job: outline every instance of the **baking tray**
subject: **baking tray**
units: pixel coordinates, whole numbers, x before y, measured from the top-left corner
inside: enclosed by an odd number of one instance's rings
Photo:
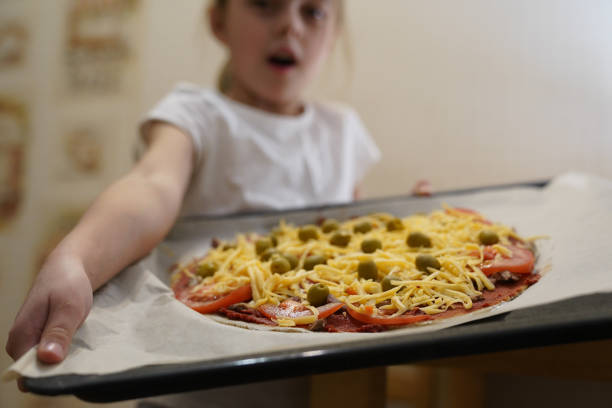
[[[403,337],[380,338],[341,345],[319,346],[264,353],[185,364],[169,364],[143,367],[106,375],[64,375],[36,378],[24,378],[24,385],[30,392],[43,395],[72,394],[83,400],[94,402],[109,402],[262,381],[298,376],[387,365],[391,365],[533,347],[612,338],[612,294],[595,294],[515,311],[437,331]],[[425,210],[429,201],[409,196],[398,196],[362,201],[352,204],[315,207],[283,211],[254,212],[222,217],[197,216],[181,219],[169,235],[167,241],[186,239],[201,231],[201,224],[215,225],[220,229],[239,219],[242,226],[249,218],[261,225],[261,220],[270,219],[270,225],[281,217],[296,222],[330,214],[360,214],[382,206],[407,205],[416,211]],[[435,194],[436,198],[452,197],[482,191],[524,187],[540,188],[546,185],[546,180],[534,182],[449,191]]]

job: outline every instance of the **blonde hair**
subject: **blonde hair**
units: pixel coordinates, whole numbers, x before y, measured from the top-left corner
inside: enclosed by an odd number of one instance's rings
[[[218,90],[222,93],[226,93],[231,84],[231,74],[229,68],[229,59],[222,66],[219,72],[216,83]],[[345,13],[344,0],[336,0],[338,13],[337,17],[338,27],[342,28],[346,24],[345,17]],[[216,8],[223,11],[227,6],[228,0],[212,0],[209,8]],[[345,38],[344,44],[345,44],[344,50],[345,56],[350,65],[350,61],[352,61],[352,52],[349,41]],[[345,30],[341,30],[339,35],[346,35]]]

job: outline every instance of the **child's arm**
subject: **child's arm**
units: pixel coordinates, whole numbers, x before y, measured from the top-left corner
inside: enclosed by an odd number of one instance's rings
[[[129,264],[148,253],[167,233],[176,219],[192,171],[193,147],[189,137],[176,128],[168,124],[156,123],[149,132],[149,148],[143,157],[129,173],[106,189],[88,210],[78,224],[62,241],[46,260],[17,316],[8,338],[6,350],[15,360],[40,341],[37,353],[39,360],[48,363],[56,363],[64,359],[74,333],[88,314],[92,304],[93,292]]]

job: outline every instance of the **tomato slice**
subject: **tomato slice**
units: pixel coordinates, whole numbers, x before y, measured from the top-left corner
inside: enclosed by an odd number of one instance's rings
[[[459,207],[454,207],[446,210],[447,213],[451,214],[453,211],[472,215],[481,216],[477,211],[471,209]]]
[[[483,248],[483,260],[485,261],[494,259],[497,254],[497,252],[492,246],[488,245]],[[479,257],[480,257],[480,252],[478,251],[473,251],[469,253],[470,256]]]
[[[176,298],[194,310],[204,314],[212,313],[223,307],[226,307],[236,303],[249,301],[252,297],[250,284],[244,285],[226,294],[220,294],[214,290],[214,283],[204,286],[193,294],[190,289],[189,282],[190,278],[184,274],[173,286],[173,290]]]
[[[448,214],[452,214],[454,212],[462,213],[475,216],[477,221],[483,224],[488,225],[492,225],[493,223],[485,218],[478,212],[474,210],[465,208],[457,207],[453,208],[450,208],[446,210],[447,215]]]
[[[528,274],[532,272],[535,262],[535,258],[532,252],[528,249],[523,247],[512,245],[506,245],[507,248],[512,251],[512,257],[497,257],[491,261],[487,261],[481,266],[481,270],[488,276],[497,272],[506,271],[522,274]]]
[[[428,315],[406,315],[406,314],[394,317],[375,316],[361,313],[347,306],[348,313],[355,319],[361,322],[365,323],[383,325],[406,325],[428,320],[432,318]]]
[[[297,318],[311,316],[312,314],[311,310],[306,307],[301,303],[291,299],[286,299],[278,305],[270,304],[264,304],[259,307],[258,310],[267,317],[271,319],[286,318],[292,319]],[[340,309],[343,305],[343,303],[333,302],[317,307],[319,314],[318,318],[323,319]]]

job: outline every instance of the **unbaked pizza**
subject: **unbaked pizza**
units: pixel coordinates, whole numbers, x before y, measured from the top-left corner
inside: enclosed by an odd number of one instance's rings
[[[427,324],[434,320],[471,312],[512,299],[538,280],[539,274],[534,270],[535,254],[534,239],[521,237],[512,227],[491,221],[473,210],[446,207],[427,214],[417,214],[402,218],[385,213],[370,214],[345,220],[321,219],[309,225],[298,226],[282,221],[275,229],[264,235],[252,233],[238,234],[233,241],[213,240],[212,247],[205,255],[174,267],[172,271],[171,286],[177,299],[201,314],[217,314],[231,320],[280,327],[299,327],[315,331],[342,332],[375,332],[413,325]]]

